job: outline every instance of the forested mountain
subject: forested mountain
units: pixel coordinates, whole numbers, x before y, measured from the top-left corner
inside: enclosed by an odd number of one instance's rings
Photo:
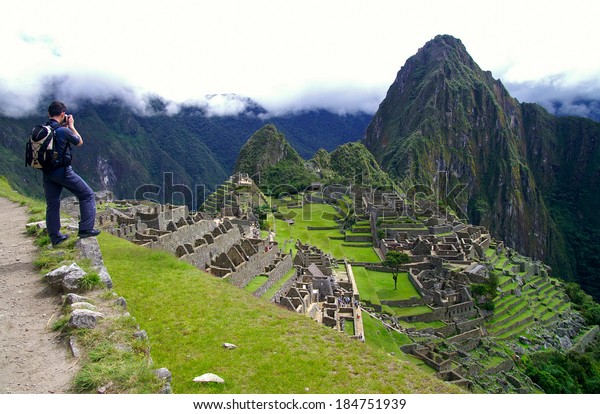
[[[598,218],[594,213],[600,205],[600,193],[593,191],[600,181],[600,124],[588,119],[569,117],[555,117],[537,105],[519,102],[510,95],[501,82],[477,65],[458,39],[445,35],[433,38],[402,66],[367,130],[363,142],[381,164],[382,168],[397,178],[407,191],[416,186],[443,188],[445,193],[450,195],[471,222],[487,226],[496,237],[527,255],[543,260],[553,266],[555,274],[568,280],[577,278],[589,292],[600,299],[600,278],[598,262],[600,244],[597,240]],[[438,180],[440,170],[445,172],[449,182],[441,186]]]
[[[292,194],[303,191],[313,183],[318,182],[324,186],[335,185],[355,185],[367,187],[392,188],[393,182],[387,173],[383,172],[372,155],[360,142],[350,142],[339,146],[334,150],[330,152],[322,148],[317,151],[312,159],[308,160],[302,159],[287,140],[285,135],[272,124],[267,124],[252,135],[242,148],[236,162],[235,173],[244,173],[250,175],[260,186],[265,193],[275,195],[285,192]]]
[[[371,117],[363,113],[352,115],[338,115],[322,110],[310,111],[278,117],[266,117],[264,109],[253,103],[250,110],[239,116],[208,116],[203,108],[191,106],[184,107],[175,115],[168,115],[163,101],[153,101],[153,115],[140,115],[119,100],[102,103],[81,103],[72,109],[78,130],[85,139],[85,145],[74,150],[74,167],[96,190],[109,189],[121,198],[134,198],[139,187],[146,184],[164,187],[182,184],[200,192],[203,185],[209,193],[232,172],[241,147],[253,133],[268,123],[278,125],[302,157],[309,158],[320,148],[331,150],[343,143],[360,139]],[[24,145],[31,128],[46,119],[45,109],[40,109],[39,116],[16,119],[0,116],[0,151],[3,161],[0,166],[0,175],[6,176],[14,187],[28,194],[41,196],[42,192],[41,175],[24,166]],[[170,195],[160,193],[158,201],[169,202]]]

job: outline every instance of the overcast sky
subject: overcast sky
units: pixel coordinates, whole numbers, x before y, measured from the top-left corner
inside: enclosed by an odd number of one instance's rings
[[[450,34],[460,39],[481,68],[499,78],[519,101],[549,102],[554,99],[571,100],[577,97],[600,99],[600,1],[538,1],[362,0],[213,0],[209,1],[157,0],[134,1],[126,0],[46,1],[20,0],[3,5],[0,27],[2,58],[0,65],[0,112],[12,116],[30,112],[36,107],[40,96],[52,83],[60,86],[62,100],[69,105],[76,97],[105,98],[118,94],[136,106],[152,93],[175,103],[190,102],[206,105],[216,115],[244,110],[243,102],[216,97],[207,101],[206,95],[234,93],[252,98],[272,113],[323,107],[338,112],[375,111],[404,62],[436,34]]]

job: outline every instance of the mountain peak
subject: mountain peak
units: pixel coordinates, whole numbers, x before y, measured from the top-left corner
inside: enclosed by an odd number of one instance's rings
[[[449,48],[466,50],[461,40],[450,35],[446,34],[441,34],[436,36],[431,40],[424,45],[425,48],[430,47],[445,47]]]
[[[266,169],[276,164],[281,161],[288,161],[302,166],[303,161],[296,151],[290,145],[283,134],[272,124],[266,124],[254,133],[248,140],[241,149],[239,155],[235,168],[235,173],[246,173],[253,177],[257,177],[259,182],[260,174],[264,173]]]
[[[467,51],[461,40],[450,35],[438,35],[421,47],[418,51],[407,63],[412,59],[422,64],[431,65],[443,65],[449,61],[459,62],[471,69],[479,68]]]

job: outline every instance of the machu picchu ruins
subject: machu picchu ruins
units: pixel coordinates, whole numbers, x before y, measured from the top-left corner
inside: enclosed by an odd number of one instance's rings
[[[190,212],[187,206],[163,205],[143,201],[105,199],[99,213],[99,224],[109,232],[143,246],[170,251],[179,258],[214,276],[292,311],[309,316],[317,322],[364,342],[371,341],[366,323],[378,322],[386,333],[395,337],[397,351],[435,372],[440,378],[473,390],[484,389],[488,392],[533,392],[537,386],[515,368],[516,361],[505,351],[507,346],[518,357],[532,351],[547,348],[568,349],[595,338],[598,327],[585,331],[581,318],[572,308],[559,280],[551,277],[551,269],[542,263],[522,256],[491,237],[486,228],[469,224],[430,201],[410,201],[399,192],[347,187],[325,188],[316,183],[307,192],[273,198],[265,196],[247,175],[232,177],[208,197],[200,211]],[[391,289],[391,269],[383,265],[386,254],[393,251],[405,253],[410,259],[400,270],[400,294]],[[326,240],[352,252],[372,252],[368,258],[335,256],[320,240]],[[386,285],[388,297],[379,297],[364,277],[365,272]],[[299,235],[304,231],[321,237],[310,242]]]

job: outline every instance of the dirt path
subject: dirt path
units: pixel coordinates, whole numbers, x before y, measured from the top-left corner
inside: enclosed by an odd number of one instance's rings
[[[0,197],[0,394],[13,393],[66,393],[75,370],[75,360],[68,353],[66,347],[55,338],[56,334],[50,331],[48,322],[54,313],[59,314],[60,296],[46,288],[33,264],[37,249],[32,243],[33,239],[25,234],[25,225],[27,218],[26,209]]]

